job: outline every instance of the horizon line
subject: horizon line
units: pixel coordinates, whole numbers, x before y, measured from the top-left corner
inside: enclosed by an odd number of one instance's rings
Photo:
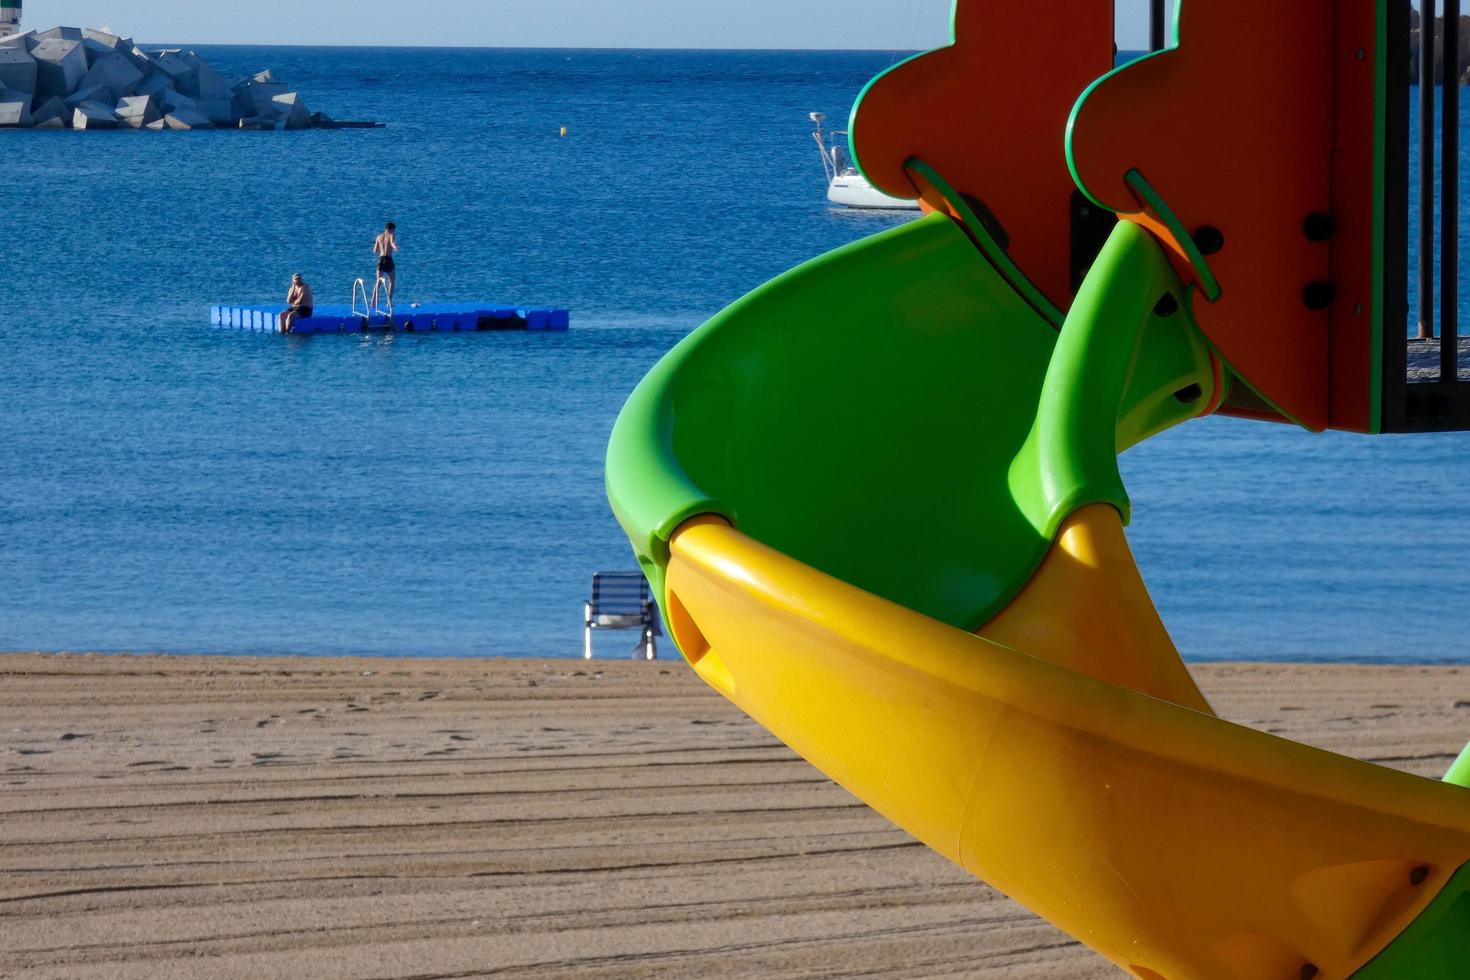
[[[135,41],[134,46],[143,48],[252,47],[353,50],[379,49],[400,50],[487,51],[504,50],[549,51],[607,51],[640,52],[644,51],[790,53],[917,53],[938,50],[951,45],[947,44],[933,48],[875,47],[691,47],[668,45],[627,46],[520,44],[484,45],[474,44],[416,44],[386,43],[322,44],[301,42],[255,41],[194,41],[190,42],[168,41]],[[1118,52],[1147,52],[1147,47],[1133,48],[1119,45]]]

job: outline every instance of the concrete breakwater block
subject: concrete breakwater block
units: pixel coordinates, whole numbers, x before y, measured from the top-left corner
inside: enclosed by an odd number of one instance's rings
[[[119,123],[112,106],[97,102],[90,101],[81,103],[74,107],[72,121],[72,128],[78,130],[111,130],[119,128]]]
[[[147,96],[132,96],[119,100],[115,108],[115,113],[119,122],[123,125],[138,129],[161,119],[163,115],[155,97]]]
[[[45,38],[30,52],[37,65],[37,95],[43,97],[57,95],[64,97],[77,90],[89,69],[85,51],[79,37],[75,40],[54,38]]]
[[[83,88],[98,87],[105,89],[114,101],[118,101],[135,93],[137,85],[145,79],[145,74],[134,65],[131,60],[117,53],[109,53],[96,59],[80,83]]]
[[[95,29],[84,29],[82,42],[90,64],[94,64],[99,59],[113,53],[123,54],[131,49],[132,43],[108,31]]]
[[[31,126],[36,127],[47,126],[54,121],[57,125],[50,128],[65,128],[66,124],[72,117],[72,108],[67,106],[65,102],[58,97],[52,97],[31,110]]]
[[[196,109],[217,127],[233,125],[235,121],[232,112],[232,101],[228,98],[223,99],[202,99],[197,102]]]
[[[231,89],[242,109],[249,115],[259,116],[274,112],[274,98],[288,94],[288,87],[284,82],[276,80],[272,72],[268,70],[235,82]]]
[[[115,106],[116,102],[104,86],[97,85],[82,88],[64,99],[64,104],[69,107],[74,108],[84,102],[97,102]],[[57,95],[51,98],[59,98]]]
[[[23,47],[0,48],[0,85],[13,92],[35,95],[37,82],[37,62]]]
[[[272,106],[280,117],[280,127],[287,129],[305,129],[311,127],[311,114],[301,96],[297,93],[286,93],[272,98]]]
[[[0,49],[18,49],[30,53],[39,42],[34,31],[27,31],[22,33],[9,35],[0,39]]]
[[[132,94],[138,95],[161,96],[168,92],[173,91],[171,79],[161,73],[149,75],[136,86]]]
[[[213,123],[206,117],[195,110],[186,108],[181,108],[166,114],[161,121],[168,129],[180,131],[199,129],[213,129]]]
[[[5,105],[3,125],[26,127],[36,125],[71,127],[182,130],[211,128],[280,129],[339,128],[328,116],[311,112],[302,96],[268,70],[227,82],[198,52],[179,49],[142,50],[129,38],[109,30],[60,27],[41,32],[29,31],[0,39],[0,105]],[[97,106],[107,106],[112,119],[102,114]]]
[[[396,309],[391,317],[381,314],[366,317],[355,314],[349,306],[318,305],[310,318],[298,319],[292,334],[303,335],[375,332],[423,333],[529,331],[534,332],[564,332],[570,328],[570,312],[565,309],[546,307],[523,307],[494,303],[424,304]],[[280,333],[280,317],[286,309],[284,304],[235,305],[221,304],[210,307],[210,322],[215,328]]]
[[[0,128],[15,128],[30,125],[29,98],[24,96],[17,97],[14,93],[0,93]]]
[[[216,70],[194,52],[186,52],[182,57],[191,61],[195,68],[192,89],[186,86],[181,89],[184,93],[201,101],[226,100],[231,98],[230,84]]]

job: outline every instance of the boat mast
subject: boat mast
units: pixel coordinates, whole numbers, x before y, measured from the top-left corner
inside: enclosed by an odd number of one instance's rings
[[[823,126],[826,117],[825,113],[813,112],[808,115],[816,127],[813,137],[817,144],[821,153],[825,171],[829,185],[835,180],[840,171],[837,160],[838,149],[834,145],[829,152]]]

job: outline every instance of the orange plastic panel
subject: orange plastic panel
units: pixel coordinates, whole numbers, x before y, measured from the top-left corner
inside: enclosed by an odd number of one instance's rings
[[[998,0],[955,0],[954,44],[902,63],[875,80],[861,97],[850,127],[853,154],[870,181],[886,193],[914,198],[919,192],[904,173],[909,158],[920,157],[948,179],[960,193],[977,197],[991,210],[1009,238],[1008,255],[1048,298],[1064,310],[1070,304],[1069,271],[1070,199],[1075,188],[1066,168],[1063,137],[1069,112],[1083,89],[1113,66],[1113,0],[1077,0],[1064,4],[1011,3]],[[927,201],[937,210],[948,210],[942,200]]]
[[[1224,248],[1207,258],[1223,292],[1213,304],[1194,294],[1193,309],[1197,322],[1233,370],[1284,414],[1312,429],[1325,429],[1329,419],[1329,311],[1308,309],[1303,293],[1309,283],[1330,283],[1330,243],[1309,241],[1303,229],[1308,215],[1331,213],[1336,11],[1340,0],[1190,0],[1181,4],[1177,46],[1122,68],[1097,83],[1077,105],[1068,134],[1068,157],[1079,185],[1098,203],[1126,215],[1143,207],[1126,182],[1126,174],[1137,168],[1191,231],[1211,225],[1224,233]]]

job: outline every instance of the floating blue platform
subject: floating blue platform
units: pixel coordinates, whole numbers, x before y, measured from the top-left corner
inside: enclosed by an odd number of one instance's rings
[[[314,308],[313,317],[297,319],[291,333],[302,335],[399,331],[406,332],[566,331],[571,323],[569,310],[540,307],[520,307],[489,303],[463,304],[425,304],[398,308],[391,317],[383,314],[365,316],[348,306],[319,305]],[[280,316],[287,308],[285,304],[221,305],[210,307],[211,325],[217,328],[280,333]]]

